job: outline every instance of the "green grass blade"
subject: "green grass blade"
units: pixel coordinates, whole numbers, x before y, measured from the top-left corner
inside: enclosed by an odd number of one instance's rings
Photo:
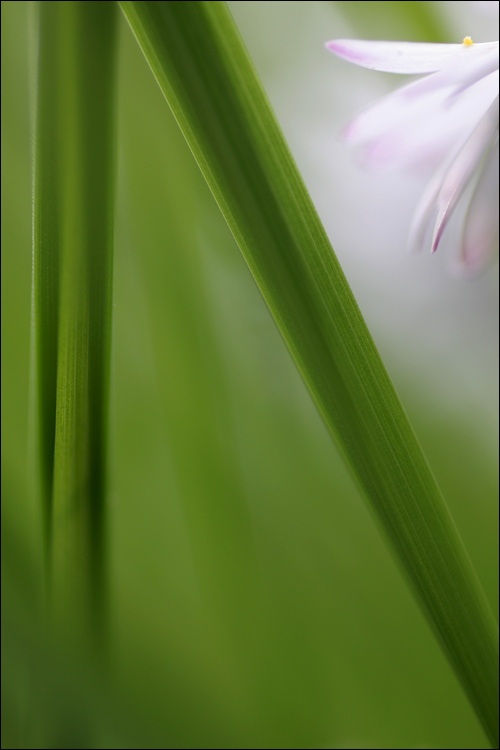
[[[57,26],[58,16],[55,3],[51,2],[45,4],[42,14],[40,6],[36,8],[38,27],[38,45],[33,200],[33,337],[35,349],[37,420],[39,458],[38,487],[42,499],[45,537],[45,547],[47,554],[50,549],[55,428],[58,330],[59,306],[59,235],[58,158],[58,102],[61,97],[58,46],[54,43],[58,35]]]
[[[120,2],[125,14],[162,89],[316,403],[350,467],[372,505],[420,599],[423,608],[459,676],[492,742],[497,732],[496,623],[439,490],[379,356],[297,170],[224,2]]]
[[[102,580],[106,434],[110,346],[114,136],[113,121],[116,8],[113,2],[44,2],[38,4],[38,55],[35,141],[33,287],[33,312],[41,474],[52,597],[62,620],[99,610],[98,598]]]

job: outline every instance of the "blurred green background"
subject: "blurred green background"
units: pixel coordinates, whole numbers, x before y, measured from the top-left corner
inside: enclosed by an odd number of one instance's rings
[[[53,640],[43,627],[39,510],[35,503],[30,449],[31,139],[32,86],[28,72],[35,62],[29,2],[2,2],[2,747],[324,747],[339,748],[488,747],[483,732],[321,421],[131,33],[122,21],[118,79],[117,181],[111,435],[111,472],[108,510],[110,623],[107,653],[98,661]],[[400,219],[376,196],[377,211],[359,219],[374,179],[392,206],[394,184],[358,172],[336,135],[349,114],[391,85],[333,62],[322,48],[327,38],[368,33],[365,3],[240,2],[229,3],[375,338],[446,497],[493,607],[497,605],[496,281],[491,273],[473,282],[458,281],[426,257],[408,258],[401,245],[419,188],[406,187]],[[384,22],[385,36],[414,38],[416,32],[449,39],[445,3],[373,3]],[[320,151],[327,130],[337,152]],[[318,153],[339,158],[318,168]]]

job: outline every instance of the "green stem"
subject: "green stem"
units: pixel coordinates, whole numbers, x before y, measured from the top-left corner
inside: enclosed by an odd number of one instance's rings
[[[113,128],[116,7],[112,2],[63,2],[38,3],[38,55],[35,141],[33,290],[39,433],[40,477],[42,485],[51,596],[57,620],[65,624],[100,618],[104,577],[103,546],[111,308],[114,135]]]

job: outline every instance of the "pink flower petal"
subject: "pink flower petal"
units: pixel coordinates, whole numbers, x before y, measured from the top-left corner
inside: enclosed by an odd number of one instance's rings
[[[492,47],[477,54],[469,60],[466,66],[463,60],[450,68],[450,81],[457,84],[454,93],[455,96],[465,90],[466,88],[499,69],[499,45],[497,41]],[[475,45],[479,47],[483,45]]]
[[[498,42],[492,42],[468,45],[462,44],[435,44],[385,41],[352,40],[340,39],[327,42],[326,47],[336,55],[348,61],[370,69],[401,74],[419,74],[435,72],[464,59],[468,60],[498,47]]]
[[[411,251],[422,251],[424,247],[432,218],[437,214],[437,199],[445,171],[443,167],[436,171],[427,186],[421,198],[413,215],[408,237],[408,246]]]
[[[498,94],[499,42],[475,44],[467,37],[461,45],[444,45],[354,40],[335,40],[326,44],[329,50],[350,62],[379,71],[409,74],[432,73],[377,102],[354,119],[346,129],[345,135],[348,140],[362,147],[366,158],[373,162],[397,162],[418,169],[425,165],[433,167],[435,172],[415,212],[410,233],[410,245],[422,248],[433,226],[431,250],[436,251],[449,220],[468,185],[475,179],[478,183],[469,207],[463,240],[462,263],[470,268],[479,264],[491,246],[494,232],[498,232]],[[496,171],[496,190],[490,175]],[[492,154],[496,163],[491,167]]]
[[[438,215],[434,230],[431,247],[432,252],[436,251],[445,228],[456,205],[493,139],[498,127],[498,97],[480,122],[448,170],[442,184],[438,197]]]
[[[463,144],[478,122],[496,98],[498,90],[498,71],[479,81],[460,96],[450,98],[448,89],[427,91],[421,96],[408,96],[408,91],[421,81],[413,83],[379,100],[364,110],[345,128],[344,135],[347,141],[354,145],[366,145],[364,150],[367,162],[377,164],[399,160],[401,164],[430,163],[437,158],[445,158],[454,144],[458,147]],[[430,78],[442,75],[438,73]]]
[[[498,142],[488,155],[483,172],[473,195],[465,220],[464,234],[459,261],[459,267],[469,275],[473,275],[483,269],[491,258],[494,245],[498,241],[499,229],[499,147]]]

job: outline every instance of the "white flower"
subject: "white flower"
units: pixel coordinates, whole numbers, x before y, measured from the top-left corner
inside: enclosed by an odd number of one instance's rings
[[[469,36],[460,44],[434,44],[354,40],[335,40],[327,43],[327,49],[346,60],[374,70],[404,74],[430,74],[409,84],[377,102],[354,119],[346,129],[346,140],[362,147],[366,160],[377,163],[391,162],[419,168],[430,167],[435,171],[417,207],[410,232],[410,247],[422,248],[431,232],[430,244],[432,252],[436,251],[446,226],[459,200],[470,184],[472,194],[466,211],[460,257],[462,266],[473,272],[482,267],[489,258],[498,233],[498,134],[499,42],[474,44]]]

